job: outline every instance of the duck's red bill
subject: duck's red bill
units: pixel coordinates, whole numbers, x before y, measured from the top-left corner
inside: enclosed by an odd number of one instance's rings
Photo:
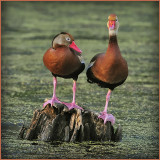
[[[77,46],[74,41],[68,46],[71,48],[75,50],[80,53],[82,53],[82,52]]]
[[[111,29],[115,29],[115,21],[110,20],[109,23],[109,28]]]

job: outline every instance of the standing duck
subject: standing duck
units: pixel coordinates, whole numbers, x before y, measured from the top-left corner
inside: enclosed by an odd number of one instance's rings
[[[85,66],[85,64],[81,54],[82,51],[76,46],[73,36],[70,34],[65,32],[61,32],[61,33],[56,35],[53,39],[52,43],[52,47],[47,50],[43,57],[43,61],[45,66],[50,70],[53,76],[53,94],[52,99],[49,100],[43,104],[43,108],[44,107],[48,104],[51,104],[51,106],[55,103],[60,103],[65,104],[68,108],[69,110],[75,108],[82,109],[80,106],[76,105],[75,100],[76,86],[76,82],[78,78],[78,75],[84,70]],[[65,103],[60,101],[56,96],[57,77],[68,78],[72,78],[73,80],[73,99],[72,103]]]
[[[115,118],[112,114],[108,114],[107,111],[108,104],[110,97],[111,93],[114,89],[116,87],[124,83],[128,75],[128,67],[127,63],[123,57],[122,56],[118,45],[117,38],[119,24],[117,16],[115,14],[111,14],[108,18],[107,26],[109,31],[109,42],[108,47],[106,53],[101,53],[94,56],[91,60],[87,70],[87,81],[90,83],[97,83],[100,87],[105,88],[109,88],[108,92],[106,96],[106,102],[105,106],[104,111],[100,113],[99,118],[103,119],[105,124],[108,120],[109,121],[113,124],[115,123]]]

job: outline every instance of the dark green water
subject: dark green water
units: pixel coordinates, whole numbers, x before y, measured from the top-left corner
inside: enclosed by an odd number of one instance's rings
[[[119,158],[124,159],[135,158],[139,159],[150,158],[154,159],[159,157],[159,95],[158,62],[159,58],[158,15],[159,2],[2,2],[2,28],[1,81],[2,81],[1,88],[1,106],[2,138],[1,142],[2,158],[11,159],[15,159],[32,158],[36,159],[57,158],[87,158],[98,159]],[[44,52],[50,47],[53,36],[62,31],[66,31],[70,33],[74,36],[76,43],[82,51],[87,65],[91,59],[96,53],[105,52],[108,44],[108,30],[106,24],[106,18],[111,13],[115,13],[118,15],[120,24],[118,39],[119,44],[122,55],[127,60],[129,68],[129,76],[125,83],[117,88],[112,93],[108,111],[116,117],[115,127],[121,124],[123,128],[123,137],[122,141],[117,143],[111,142],[94,142],[72,143],[62,143],[58,142],[48,143],[37,141],[18,140],[17,136],[23,123],[29,124],[35,109],[41,109],[45,98],[51,98],[52,94],[52,77],[50,73],[44,66],[42,60]],[[95,85],[88,84],[86,81],[85,70],[79,77],[77,87],[77,94],[76,99],[79,105],[98,112],[102,111],[105,103],[106,89],[102,89]],[[72,98],[72,79],[66,80],[58,78],[57,96],[63,101],[70,102]]]

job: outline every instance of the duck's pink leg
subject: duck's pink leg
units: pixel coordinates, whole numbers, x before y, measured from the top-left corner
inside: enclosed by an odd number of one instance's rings
[[[107,114],[108,103],[110,98],[111,92],[110,88],[106,96],[106,103],[103,113],[102,111],[98,117],[99,118],[103,119],[104,121],[105,124],[108,120],[109,121],[112,123],[112,126],[115,122],[115,117],[111,114]]]
[[[75,100],[76,88],[76,82],[74,79],[73,84],[73,99],[72,103],[65,103],[63,101],[63,104],[65,104],[68,108],[70,110],[74,108],[81,109],[82,110],[84,109],[79,106],[75,104]]]
[[[56,89],[57,81],[56,77],[53,77],[53,94],[52,99],[49,100],[43,104],[43,108],[44,107],[48,104],[52,104],[50,105],[53,106],[55,102],[56,103],[63,103],[60,101],[59,100],[56,96]]]

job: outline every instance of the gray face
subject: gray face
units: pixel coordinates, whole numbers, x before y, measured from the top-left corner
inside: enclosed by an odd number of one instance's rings
[[[118,34],[118,30],[119,26],[118,18],[116,18],[115,24],[115,28],[113,29],[109,28],[109,21],[107,22],[107,26],[109,30],[109,35],[117,35]]]
[[[72,42],[72,41],[71,37],[67,34],[60,34],[53,40],[52,47],[55,49],[57,45],[59,46],[63,46],[61,45],[65,46],[69,46]]]

